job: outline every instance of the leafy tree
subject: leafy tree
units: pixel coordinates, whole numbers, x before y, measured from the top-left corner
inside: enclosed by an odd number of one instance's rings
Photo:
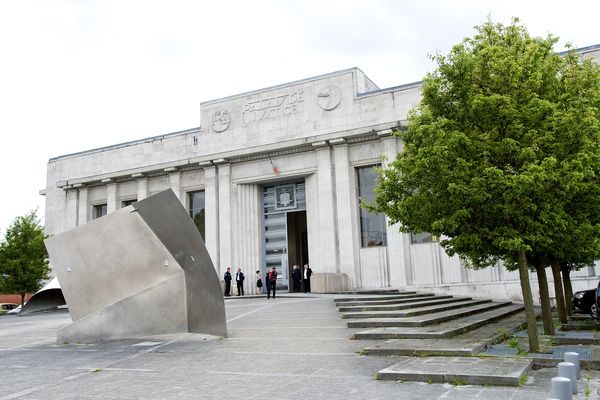
[[[588,63],[580,63],[574,53],[562,58],[552,50],[557,39],[551,36],[544,38],[531,37],[516,18],[507,26],[487,22],[476,28],[476,35],[453,47],[448,56],[436,54],[437,69],[424,78],[421,104],[409,114],[408,130],[397,133],[404,143],[404,149],[380,174],[375,203],[369,206],[372,210],[386,213],[391,223],[401,223],[401,230],[408,232],[427,231],[444,239],[439,243],[449,255],[458,254],[471,268],[483,268],[508,259],[518,268],[526,311],[530,351],[537,352],[539,347],[527,260],[546,255],[561,237],[568,235],[568,206],[572,204],[578,191],[584,191],[581,197],[600,202],[592,188],[599,186],[593,162],[598,159],[598,90],[593,88],[599,71]],[[577,79],[583,79],[590,89],[574,93]],[[586,111],[592,113],[581,120]]]
[[[24,298],[27,293],[33,293],[40,289],[42,282],[48,278],[49,269],[48,264],[48,257],[44,242],[45,237],[43,229],[40,225],[35,210],[23,216],[17,217],[11,224],[7,231],[4,239],[0,245],[0,286],[6,293],[16,293],[21,295],[21,304],[24,304]]]

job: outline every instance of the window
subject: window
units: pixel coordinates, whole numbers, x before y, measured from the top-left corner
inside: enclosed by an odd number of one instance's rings
[[[426,232],[423,232],[419,233],[411,233],[411,243],[413,244],[424,243],[428,243],[436,241],[436,238],[430,233]]]
[[[124,208],[138,201],[136,200],[138,199],[132,199],[128,200],[125,200],[121,202],[121,208]]]
[[[106,215],[107,213],[107,204],[99,204],[93,206],[93,219],[96,219]]]
[[[197,191],[188,193],[189,205],[189,213],[202,237],[203,241],[205,238],[205,191]]]
[[[360,207],[361,247],[384,246],[387,244],[386,229],[385,218],[383,214],[375,213]],[[377,181],[377,174],[374,166],[367,167],[357,168],[358,186],[358,194],[360,199],[371,202],[375,199],[375,195],[374,191]]]

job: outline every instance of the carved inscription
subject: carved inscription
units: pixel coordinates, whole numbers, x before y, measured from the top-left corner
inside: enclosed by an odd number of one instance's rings
[[[246,103],[244,106],[243,118],[245,123],[270,119],[292,114],[303,110],[303,91],[298,91],[290,93]]]

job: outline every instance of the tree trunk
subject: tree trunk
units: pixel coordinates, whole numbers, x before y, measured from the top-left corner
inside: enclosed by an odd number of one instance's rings
[[[21,294],[21,307],[23,307],[24,303],[25,294]]]
[[[539,352],[539,340],[538,336],[533,302],[531,289],[529,279],[526,256],[524,252],[520,251],[518,254],[518,264],[520,280],[524,303],[527,323],[527,330],[529,342],[529,351],[535,353]]]
[[[547,280],[547,276],[543,259],[537,258],[535,261],[535,267],[537,275],[540,298],[540,302],[542,310],[542,315],[544,330],[544,335],[554,335],[555,331],[552,318],[551,306],[550,305],[548,284]]]
[[[561,268],[564,291],[566,311],[568,316],[571,316],[573,311],[573,305],[572,301],[573,293],[570,277],[570,268],[565,264],[561,264]]]
[[[560,267],[557,261],[553,260],[551,263],[551,268],[553,277],[556,301],[559,320],[562,323],[567,323],[567,316],[565,302],[565,298],[563,290],[562,281],[560,273]]]

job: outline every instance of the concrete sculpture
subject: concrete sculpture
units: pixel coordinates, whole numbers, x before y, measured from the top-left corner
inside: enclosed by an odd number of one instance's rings
[[[173,192],[169,189],[128,206],[113,213],[45,240],[51,263],[55,270],[74,323],[58,331],[57,342],[92,342],[140,336],[188,332],[226,336],[225,310],[219,280],[199,232]]]
[[[19,313],[20,316],[24,316],[40,312],[56,310],[61,306],[66,304],[63,294],[56,277],[55,277],[31,297],[28,302],[24,305]]]

